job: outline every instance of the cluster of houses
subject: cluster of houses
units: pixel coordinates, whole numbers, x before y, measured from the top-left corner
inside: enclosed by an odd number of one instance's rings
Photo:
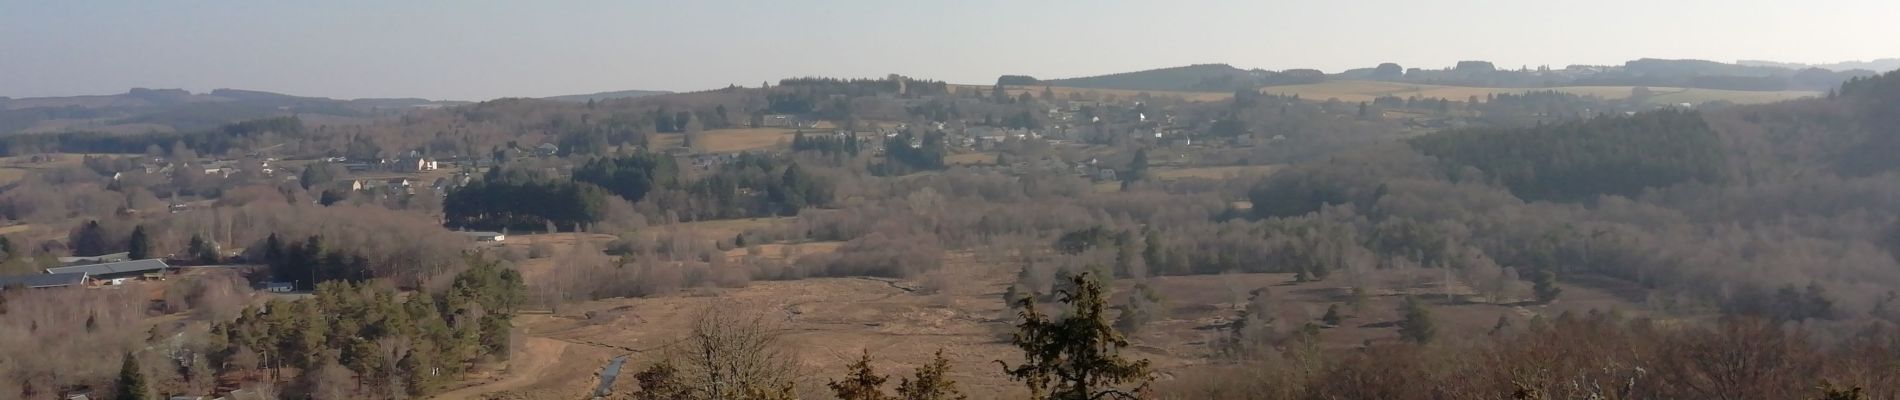
[[[167,176],[177,173],[181,169],[188,171],[201,171],[205,175],[226,178],[248,171],[254,171],[262,176],[274,176],[277,171],[273,164],[277,159],[268,157],[254,157],[232,160],[216,160],[193,163],[176,162],[154,157],[146,159],[135,172],[141,171],[149,175],[163,175]],[[124,179],[124,172],[113,174],[113,180]]]
[[[137,280],[161,280],[174,268],[160,259],[129,260],[126,252],[92,257],[64,257],[60,259],[62,266],[43,269],[45,274],[37,274],[0,277],[0,290],[21,289],[44,289],[74,287],[113,286]]]

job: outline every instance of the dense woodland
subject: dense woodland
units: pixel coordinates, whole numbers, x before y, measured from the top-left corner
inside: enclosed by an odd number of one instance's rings
[[[1891,362],[1900,314],[1900,187],[1895,181],[1900,73],[1848,79],[1827,97],[1764,105],[1650,109],[1633,103],[1546,92],[1461,99],[1386,98],[1359,104],[1265,95],[1247,90],[1214,102],[953,86],[898,76],[860,80],[799,78],[761,87],[584,102],[505,99],[338,126],[288,117],[232,124],[198,133],[13,135],[0,139],[11,153],[50,158],[57,151],[115,153],[32,173],[0,190],[0,218],[31,228],[0,240],[0,273],[31,273],[57,257],[131,250],[193,264],[252,263],[255,272],[207,275],[167,285],[161,301],[110,290],[0,290],[0,392],[41,399],[78,388],[119,388],[125,368],[163,393],[207,393],[233,382],[270,383],[288,398],[403,398],[425,395],[509,353],[510,312],[526,307],[557,309],[571,302],[834,275],[923,279],[960,251],[1018,268],[995,324],[1014,326],[1025,360],[1007,360],[1009,375],[1051,398],[1090,398],[1110,388],[1183,398],[1796,398],[1820,396],[1822,382],[1873,398],[1893,397],[1900,387],[1880,366]],[[1428,299],[1406,301],[1397,341],[1323,350],[1313,343],[1348,312],[1337,308],[1312,321],[1275,320],[1270,289],[1245,299],[1207,373],[1161,379],[1143,363],[1088,349],[1122,346],[1167,308],[1143,280],[1151,276],[1281,272],[1366,293],[1418,286],[1376,278],[1393,274],[1461,283],[1489,303],[1537,305],[1565,301],[1564,286],[1625,288],[1645,314],[1542,315],[1471,339],[1438,336]],[[343,188],[357,174],[328,162],[299,163],[277,174],[199,174],[210,159],[244,159],[254,152],[301,158],[391,159],[416,154],[493,163],[464,169],[467,182],[402,190]],[[697,151],[693,140],[781,112],[836,125],[796,134],[780,149],[718,154]],[[656,364],[639,374],[646,398],[732,398],[693,390],[737,360],[723,355]],[[454,229],[612,235],[609,243],[480,252]],[[704,323],[690,340],[735,339],[748,354],[769,354],[770,337],[731,319]],[[783,216],[782,222],[712,241],[694,240],[689,222]],[[884,379],[862,361],[856,375],[825,386],[844,398],[885,398]],[[1189,166],[1282,165],[1269,176],[1165,178],[1157,172]],[[922,369],[890,391],[947,395],[939,372]],[[795,375],[759,370],[745,395],[773,399]],[[758,244],[838,242],[833,252],[764,257]],[[311,299],[255,302],[252,286],[289,281]],[[562,268],[525,281],[512,264],[546,257]],[[969,129],[1025,134],[965,145]],[[176,314],[182,322],[142,328],[149,317]],[[1121,297],[1106,292],[1114,280],[1133,280]],[[678,139],[681,149],[656,148],[661,139]],[[177,164],[169,174],[145,167]]]

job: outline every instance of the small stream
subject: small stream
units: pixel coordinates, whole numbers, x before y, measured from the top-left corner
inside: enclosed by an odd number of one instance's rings
[[[620,374],[620,371],[631,354],[616,357],[609,361],[600,374],[600,383],[594,393],[595,399],[600,399],[610,395],[615,381]]]

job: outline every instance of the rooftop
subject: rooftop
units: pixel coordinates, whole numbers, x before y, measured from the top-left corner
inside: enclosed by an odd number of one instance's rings
[[[118,253],[105,254],[94,256],[85,256],[59,257],[58,261],[63,264],[84,263],[113,262],[124,261],[129,260],[129,252],[120,252]]]
[[[0,291],[7,287],[18,286],[28,288],[44,288],[51,287],[72,286],[81,284],[88,275],[83,272],[69,272],[65,273],[0,277]]]
[[[136,260],[86,265],[46,268],[47,274],[82,273],[93,275],[101,275],[152,272],[170,268],[170,266],[160,259],[144,259]]]

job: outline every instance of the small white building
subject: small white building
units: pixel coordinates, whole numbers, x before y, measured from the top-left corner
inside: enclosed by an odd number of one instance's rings
[[[479,231],[463,231],[465,232],[457,232],[471,238],[478,242],[501,242],[506,240],[505,234],[497,232]]]

